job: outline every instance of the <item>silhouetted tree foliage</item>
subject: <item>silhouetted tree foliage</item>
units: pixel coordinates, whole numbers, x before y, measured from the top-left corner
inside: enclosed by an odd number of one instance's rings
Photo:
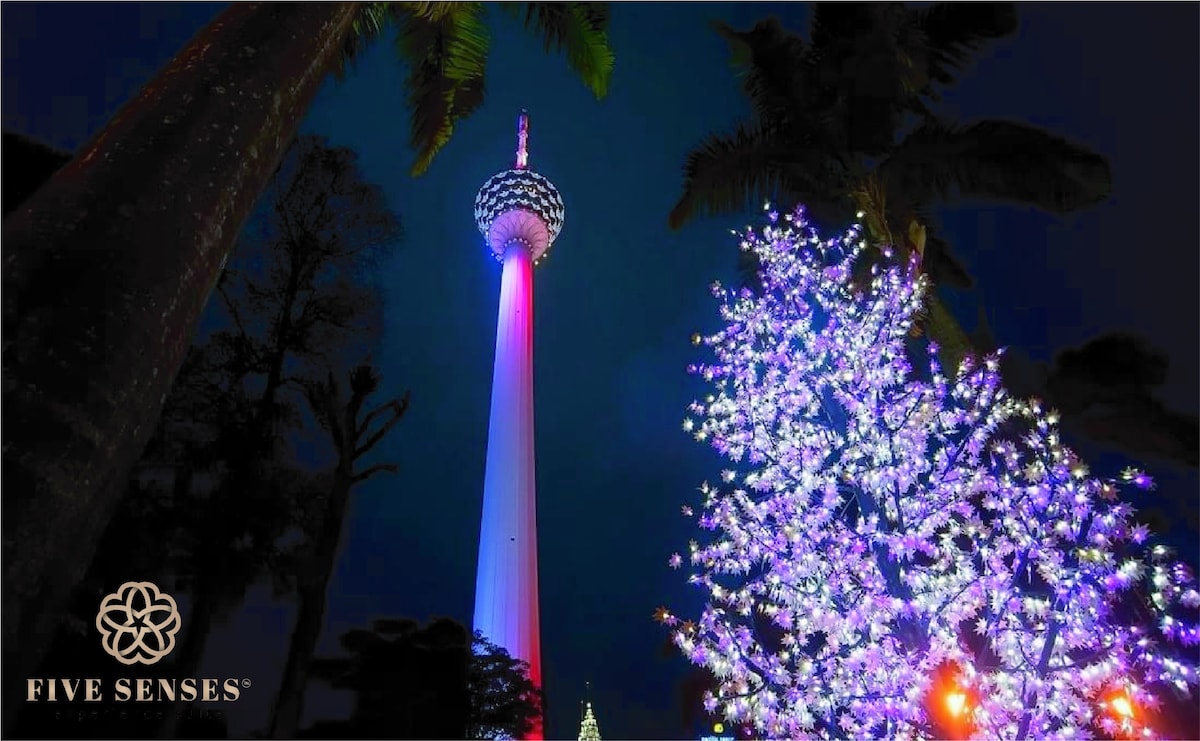
[[[1200,432],[1196,415],[1169,409],[1158,399],[1157,392],[1166,381],[1170,363],[1166,354],[1143,338],[1124,332],[1105,332],[1077,347],[1060,350],[1051,364],[1035,363],[1020,351],[1007,353],[1000,359],[1006,387],[1020,396],[1037,396],[1048,400],[1063,414],[1063,425],[1072,434],[1137,458],[1151,458],[1194,467],[1200,464]],[[973,344],[985,353],[994,352],[998,346],[986,314],[981,307],[978,326],[972,336]]]
[[[1157,396],[1157,390],[1166,382],[1169,360],[1165,354],[1141,338],[1117,331],[1100,335],[1078,347],[1059,351],[1052,364],[1034,363],[1024,353],[1011,351],[1001,356],[1001,369],[1007,387],[1016,395],[1040,397],[1061,413],[1061,427],[1066,435],[1127,455],[1134,460],[1156,460],[1196,468],[1200,451],[1200,420],[1197,415],[1168,408]],[[1158,532],[1168,532],[1181,522],[1191,531],[1200,530],[1200,513],[1196,509],[1195,492],[1166,487],[1147,494],[1144,500],[1137,503],[1138,516]],[[998,346],[982,310],[973,342],[984,352],[991,352]],[[1193,564],[1197,556],[1184,554]]]
[[[396,466],[390,462],[364,466],[359,463],[397,424],[408,408],[408,396],[387,401],[368,411],[364,407],[379,387],[380,377],[376,369],[368,365],[360,365],[349,374],[349,395],[347,399],[332,370],[325,381],[305,383],[305,394],[312,412],[320,425],[328,434],[336,455],[336,461],[331,472],[324,477],[329,483],[326,489],[301,507],[302,514],[299,524],[306,537],[291,559],[298,610],[268,734],[274,738],[294,738],[300,721],[309,669],[323,624],[328,584],[333,572],[353,487],[379,473],[396,471]]]
[[[498,646],[476,631],[472,645],[473,654],[468,676],[470,704],[466,738],[475,739],[521,738],[533,727],[542,704],[541,693],[528,677],[528,663],[511,656],[506,650]]]
[[[1070,421],[1076,420],[1083,433],[1090,439],[1107,442],[1136,456],[1165,458],[1196,468],[1200,451],[1200,434],[1197,427],[1197,416],[1169,410],[1155,396],[1155,391],[1165,383],[1169,358],[1140,338],[1120,333],[1111,333],[1094,338],[1080,347],[1064,350],[1057,357],[1046,382],[1047,393]],[[1196,513],[1194,505],[1190,511],[1194,520]]]
[[[63,670],[47,676],[79,676],[73,656],[86,643],[102,663],[116,664],[100,652],[93,621],[100,598],[125,581],[150,579],[174,594],[189,597],[176,650],[154,671],[179,678],[196,676],[212,626],[240,603],[251,584],[284,568],[280,539],[310,522],[305,509],[328,495],[332,481],[294,461],[295,434],[308,422],[305,389],[348,353],[366,353],[378,337],[378,284],[372,279],[375,263],[400,235],[397,219],[387,208],[379,188],[362,182],[353,151],[329,146],[316,136],[297,139],[277,172],[254,225],[221,279],[219,298],[208,308],[209,331],[192,345],[164,405],[162,417],[131,478],[129,488],[74,599],[74,609],[56,644]],[[169,738],[188,731],[177,724],[197,715],[181,704],[164,707],[156,733]],[[144,717],[117,734],[130,738],[144,735]]]
[[[290,147],[265,196],[266,211],[246,232],[247,248],[237,253],[220,278],[218,311],[225,326],[211,335],[205,347],[222,375],[215,385],[221,395],[244,402],[226,413],[210,461],[214,483],[188,497],[184,530],[190,537],[187,559],[182,562],[179,574],[196,602],[176,666],[181,677],[195,674],[211,627],[278,558],[277,541],[298,522],[296,496],[309,496],[315,487],[289,458],[288,434],[301,425],[304,384],[345,353],[360,352],[377,338],[379,297],[371,277],[378,260],[399,236],[399,226],[379,187],[363,181],[352,150],[330,147],[318,137],[301,137]]]
[[[341,721],[319,721],[300,733],[301,738],[518,738],[530,729],[539,712],[541,696],[528,677],[528,666],[477,633],[473,637],[461,624],[440,618],[423,627],[408,619],[375,620],[371,630],[352,630],[343,635],[340,642],[352,656],[314,660],[313,675],[328,682],[333,688],[351,690],[356,696],[351,718]]]

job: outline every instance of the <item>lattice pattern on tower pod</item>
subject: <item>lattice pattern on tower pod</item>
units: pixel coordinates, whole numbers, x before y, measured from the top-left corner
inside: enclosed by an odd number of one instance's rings
[[[475,217],[477,226],[482,234],[491,241],[491,226],[500,216],[511,211],[523,211],[537,216],[545,225],[548,235],[547,251],[562,229],[565,218],[565,206],[559,190],[545,177],[530,170],[511,169],[492,175],[480,189],[475,200]],[[490,244],[497,259],[502,261],[503,253],[496,244]],[[537,254],[535,260],[543,255]]]

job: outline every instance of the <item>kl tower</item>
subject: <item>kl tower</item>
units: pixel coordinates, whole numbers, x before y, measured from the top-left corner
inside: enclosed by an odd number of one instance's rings
[[[523,111],[519,117],[516,158],[512,168],[493,175],[480,189],[475,201],[475,220],[493,256],[503,265],[498,314],[473,628],[529,665],[531,681],[541,688],[535,480],[533,372],[533,291],[532,268],[545,256],[563,226],[565,211],[560,193],[547,178],[528,169],[529,116]],[[539,716],[527,739],[542,739],[542,721]]]

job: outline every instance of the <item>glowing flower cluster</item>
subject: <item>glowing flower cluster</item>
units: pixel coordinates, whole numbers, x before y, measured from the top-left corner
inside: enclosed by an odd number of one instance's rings
[[[1121,484],[1150,488],[1149,476],[1130,470],[1114,481],[1095,479],[1059,438],[1054,414],[1005,394],[995,357],[963,365],[952,379],[943,374],[930,342],[927,363],[912,362],[909,331],[926,289],[925,280],[887,256],[868,271],[860,266],[865,247],[860,226],[835,239],[820,239],[800,211],[740,236],[761,261],[761,290],[713,288],[725,327],[711,336],[693,338],[712,350],[716,361],[690,368],[711,384],[712,394],[693,404],[684,428],[730,461],[718,484],[704,483],[701,511],[684,508],[713,539],[690,546],[691,581],[706,592],[709,603],[696,623],[659,611],[683,653],[718,677],[719,689],[705,700],[709,709],[734,722],[751,722],[768,737],[925,737],[933,732],[929,695],[931,679],[943,666],[956,666],[955,715],[967,715],[967,732],[986,738],[1083,737],[1114,722],[1100,710],[1108,693],[1121,690],[1133,704],[1150,705],[1155,685],[1194,686],[1196,664],[1172,658],[1164,638],[1195,646],[1200,598],[1188,569],[1169,562],[1163,549],[1144,549],[1148,534],[1115,495]],[[1131,617],[1141,595],[1158,621]]]

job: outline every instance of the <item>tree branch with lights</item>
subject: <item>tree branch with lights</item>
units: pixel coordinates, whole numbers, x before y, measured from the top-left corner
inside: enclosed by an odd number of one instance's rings
[[[713,539],[690,544],[691,582],[705,591],[708,603],[695,623],[659,610],[684,655],[714,673],[719,687],[706,698],[706,708],[734,723],[751,723],[770,738],[979,736],[1016,739],[1102,735],[1148,737],[1154,733],[1137,709],[1152,707],[1161,691],[1194,692],[1197,680],[1195,649],[1200,633],[1196,619],[1200,601],[1193,575],[1151,539],[1116,492],[1153,486],[1148,475],[1131,469],[1110,480],[1095,478],[1059,437],[1056,414],[1033,400],[1014,399],[1001,386],[998,356],[964,361],[953,374],[944,373],[933,341],[922,350],[909,333],[929,290],[927,280],[885,248],[874,265],[859,225],[836,238],[821,239],[799,210],[739,236],[760,265],[761,291],[712,286],[724,327],[694,342],[707,347],[714,359],[690,368],[711,387],[683,426],[730,461],[718,484],[704,483],[702,509],[683,508]],[[1126,605],[1145,595],[1139,614]]]

